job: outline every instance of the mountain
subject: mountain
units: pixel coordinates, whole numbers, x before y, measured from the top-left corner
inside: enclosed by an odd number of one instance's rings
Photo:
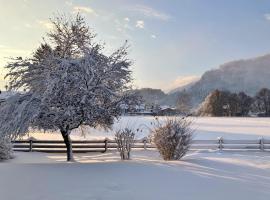
[[[161,104],[161,101],[165,98],[166,98],[167,95],[160,89],[146,88],[141,88],[143,89],[139,89],[135,90],[135,92],[137,95],[142,97],[143,101],[147,104]]]
[[[144,88],[140,89],[136,89],[135,91],[136,95],[141,96],[145,104],[155,104],[162,105],[175,106],[177,100],[179,96],[179,92],[175,92],[170,94],[167,94],[160,89],[147,88]]]
[[[233,92],[238,92],[243,91],[250,95],[255,95],[261,88],[265,87],[270,88],[270,54],[254,58],[229,62],[222,65],[217,69],[210,70],[205,72],[202,76],[200,80],[195,83],[188,91],[192,95],[193,99],[193,104],[197,104],[203,101],[206,96],[212,91],[216,89],[227,90]]]
[[[168,92],[169,95],[177,92],[181,92],[185,90],[189,90],[198,80],[200,80],[199,76],[198,79],[196,76],[196,78],[187,84],[181,86],[173,89]]]
[[[223,90],[227,90],[233,92],[238,92],[243,91],[249,95],[253,96],[263,87],[270,88],[270,54],[266,55],[249,59],[245,59],[229,62],[222,65],[218,68],[207,71],[202,75],[200,79],[184,86],[175,89],[166,94],[162,90],[158,89],[145,88],[143,89],[137,90],[143,98],[147,103],[156,103],[162,105],[166,105],[175,106],[178,98],[184,92],[190,94],[192,100],[192,104],[194,107],[201,103],[209,93],[216,89]]]

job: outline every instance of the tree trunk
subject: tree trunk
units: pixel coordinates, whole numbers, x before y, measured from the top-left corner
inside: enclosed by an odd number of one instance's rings
[[[67,131],[61,130],[61,133],[64,140],[65,146],[66,144],[67,156],[67,161],[71,161],[75,160],[73,158],[72,146],[72,142],[69,135],[69,131]]]

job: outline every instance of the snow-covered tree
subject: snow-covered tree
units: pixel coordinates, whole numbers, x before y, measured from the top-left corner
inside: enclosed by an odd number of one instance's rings
[[[237,94],[238,98],[239,112],[239,116],[248,116],[249,112],[251,111],[251,107],[253,102],[254,101],[252,97],[249,96],[243,92],[241,92]]]
[[[238,93],[232,93],[228,91],[225,91],[215,90],[208,95],[200,106],[198,111],[200,115],[217,116],[247,116],[251,109],[251,105],[253,101],[252,97],[251,97],[247,95],[243,92]]]
[[[236,116],[236,115],[238,111],[238,101],[237,94],[226,91],[214,90],[216,91],[211,92],[205,99],[205,100],[201,105],[199,109],[199,113],[200,115],[219,116]]]
[[[14,138],[26,134],[30,128],[45,130],[60,130],[67,148],[67,161],[73,160],[72,151],[72,146],[70,138],[70,134],[72,130],[82,125],[87,125],[93,127],[101,126],[99,127],[109,128],[112,124],[115,118],[119,116],[121,112],[120,104],[129,103],[134,99],[130,92],[131,71],[130,69],[131,63],[127,56],[127,43],[108,56],[103,52],[104,46],[93,42],[95,36],[90,30],[86,24],[84,18],[78,14],[75,18],[70,18],[63,16],[57,17],[51,20],[54,27],[52,31],[47,34],[48,42],[45,41],[33,54],[31,58],[23,59],[20,57],[13,59],[6,67],[9,71],[6,77],[9,78],[9,89],[25,91],[12,97],[1,108],[0,128],[1,134]]]
[[[199,115],[214,116],[223,116],[224,110],[224,101],[225,99],[220,97],[221,92],[218,90],[214,90],[216,91],[211,92],[205,99],[201,104],[198,111]]]
[[[192,108],[192,98],[191,94],[190,94],[186,91],[185,90],[183,91],[179,94],[179,97],[176,103],[177,108],[183,113],[187,115],[188,114],[189,114]]]
[[[266,88],[262,88],[256,95],[255,97],[255,101],[253,106],[255,111],[261,113],[260,115],[266,116],[270,116],[270,89]]]

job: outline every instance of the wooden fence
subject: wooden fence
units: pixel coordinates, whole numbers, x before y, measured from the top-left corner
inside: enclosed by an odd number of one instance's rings
[[[15,140],[17,141],[13,141],[13,149],[16,151],[32,152],[35,151],[35,152],[62,153],[66,152],[66,147],[63,141],[64,140]],[[96,152],[103,152],[103,153],[109,150],[117,149],[117,145],[115,141],[106,139],[104,140],[76,140],[72,141],[72,146],[73,152],[77,153]],[[154,146],[146,141],[147,140],[135,140],[135,142],[133,146],[133,148],[143,148],[141,149],[153,148]]]
[[[210,149],[229,150],[259,150],[263,151],[266,150],[270,150],[270,140],[262,138],[257,140],[232,140],[220,138],[214,140],[193,140],[190,150],[195,150]],[[62,153],[66,152],[66,148],[64,142],[61,140],[17,140],[13,142],[13,149],[16,151],[33,152],[31,151],[40,152]],[[113,150],[117,149],[117,145],[115,141],[106,139],[104,140],[78,140],[72,141],[73,145],[73,152],[77,153],[96,152],[105,152],[109,150]],[[155,148],[155,145],[151,143],[145,139],[140,140],[136,140],[132,148],[148,149]]]

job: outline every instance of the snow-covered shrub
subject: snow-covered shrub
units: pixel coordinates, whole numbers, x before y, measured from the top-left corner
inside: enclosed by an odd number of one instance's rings
[[[9,138],[1,137],[0,138],[0,161],[1,161],[13,158],[13,151],[12,144]]]
[[[118,146],[118,151],[119,149],[121,159],[124,160],[129,160],[130,158],[130,154],[132,147],[133,143],[134,145],[134,140],[135,134],[131,129],[127,128],[120,130],[118,130],[115,135],[115,140]]]
[[[164,160],[178,160],[182,158],[187,152],[188,151],[192,141],[192,137],[193,131],[190,126],[191,126],[191,121],[190,121],[185,118],[169,118],[164,122],[166,123],[157,123],[155,128],[151,131],[153,131],[153,141]]]

